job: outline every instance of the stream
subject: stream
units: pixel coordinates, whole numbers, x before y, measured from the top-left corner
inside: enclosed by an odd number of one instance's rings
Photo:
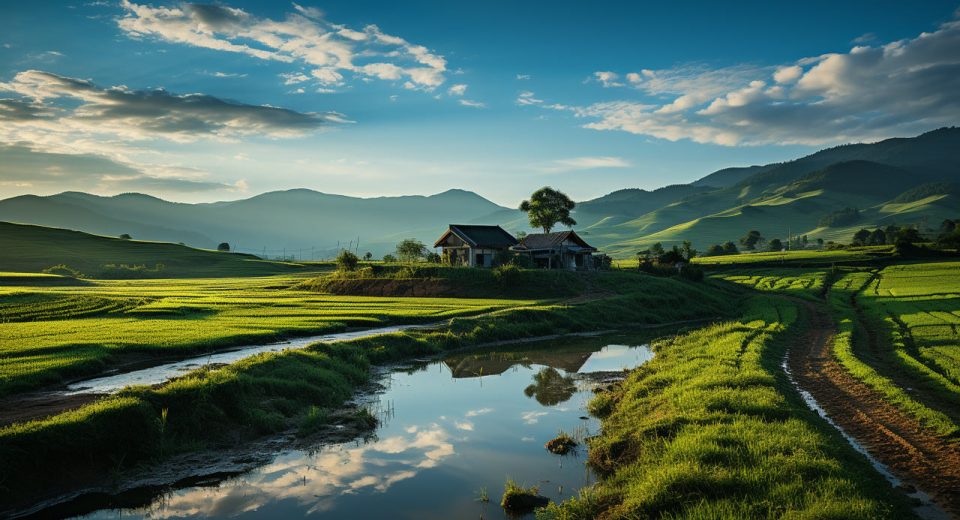
[[[383,334],[393,333],[408,330],[436,327],[436,324],[419,325],[399,325],[320,335],[306,336],[278,342],[251,345],[171,362],[132,371],[119,373],[80,381],[69,385],[62,395],[92,394],[104,394],[113,393],[128,386],[137,385],[153,385],[162,383],[208,364],[229,364],[262,353],[304,348],[314,343],[323,342],[329,343],[341,342]]]
[[[323,518],[509,518],[499,504],[506,479],[540,487],[540,493],[557,502],[568,498],[595,481],[587,465],[584,439],[597,433],[600,424],[585,411],[597,382],[617,375],[612,373],[641,365],[654,356],[647,344],[654,335],[649,332],[588,337],[575,337],[456,353],[441,359],[422,360],[380,371],[377,391],[358,397],[360,403],[381,419],[377,429],[366,438],[333,444],[285,445],[270,453],[254,468],[237,475],[227,475],[183,486],[153,487],[131,501],[129,490],[122,500],[100,493],[57,505],[57,515],[80,515],[84,518],[176,518],[193,517],[280,518],[309,516]],[[571,434],[581,445],[565,456],[550,454],[543,445],[562,431]]]

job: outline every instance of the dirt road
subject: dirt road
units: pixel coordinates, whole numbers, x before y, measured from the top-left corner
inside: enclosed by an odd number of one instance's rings
[[[821,305],[804,302],[809,318],[808,328],[797,343],[791,347],[788,357],[790,369],[799,386],[812,394],[830,417],[907,485],[911,485],[933,496],[938,505],[956,518],[960,518],[960,443],[950,441],[934,434],[921,426],[918,422],[883,399],[881,395],[849,374],[832,355],[831,348],[835,330],[834,324]]]

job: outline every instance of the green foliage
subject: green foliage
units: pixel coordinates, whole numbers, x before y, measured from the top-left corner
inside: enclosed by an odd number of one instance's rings
[[[535,228],[542,228],[545,233],[549,233],[554,226],[559,223],[569,227],[576,226],[576,222],[570,215],[576,204],[565,194],[550,187],[543,187],[532,194],[530,200],[524,200],[519,207],[520,211],[527,212],[530,225]]]
[[[346,272],[347,271],[352,271],[356,270],[359,264],[359,259],[353,252],[346,250],[341,250],[335,260],[338,270]]]
[[[396,245],[396,256],[403,262],[411,262],[420,260],[426,256],[429,252],[425,245],[421,241],[414,239],[405,239]]]
[[[384,263],[393,263],[397,262],[397,258],[394,255],[390,254],[385,254],[382,259]]]
[[[760,232],[756,230],[750,230],[745,236],[740,239],[740,243],[744,248],[748,250],[752,250],[756,248],[759,243],[762,242],[763,238]]]
[[[783,250],[784,246],[781,240],[777,238],[774,238],[769,241],[768,245],[768,249],[772,252],[779,252]]]
[[[932,196],[950,194],[955,195],[960,194],[960,187],[956,183],[948,182],[933,182],[922,184],[904,192],[891,201],[895,203],[906,203],[918,201]]]
[[[43,273],[69,277],[76,278],[82,278],[83,274],[77,270],[65,264],[59,264],[42,270]]]
[[[229,243],[225,242],[222,242],[218,245],[217,250],[221,252],[229,252],[231,249]]]

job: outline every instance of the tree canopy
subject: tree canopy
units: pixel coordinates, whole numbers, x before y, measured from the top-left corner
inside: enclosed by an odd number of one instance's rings
[[[530,199],[522,202],[519,209],[527,213],[530,226],[543,229],[544,233],[549,233],[554,226],[559,223],[569,227],[576,225],[576,221],[569,215],[576,205],[567,195],[550,187],[543,187],[532,194]]]
[[[419,260],[426,256],[429,252],[425,245],[420,240],[410,238],[412,239],[406,239],[397,244],[396,249],[396,254],[399,259],[404,262],[410,262]]]

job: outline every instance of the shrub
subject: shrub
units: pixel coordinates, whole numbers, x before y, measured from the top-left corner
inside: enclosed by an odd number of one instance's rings
[[[218,245],[217,250],[223,252],[229,252],[231,249],[229,243],[225,242],[223,242]]]
[[[499,284],[507,286],[513,285],[519,282],[522,276],[522,271],[518,266],[508,263],[494,268],[493,273],[495,278]]]
[[[384,263],[395,263],[397,260],[395,256],[391,254],[385,254],[382,259]]]
[[[359,262],[359,258],[351,252],[346,250],[341,250],[336,259],[337,266],[340,271],[355,271]]]
[[[44,269],[43,273],[51,274],[69,277],[78,278],[82,278],[83,274],[77,270],[65,264],[60,264]]]

